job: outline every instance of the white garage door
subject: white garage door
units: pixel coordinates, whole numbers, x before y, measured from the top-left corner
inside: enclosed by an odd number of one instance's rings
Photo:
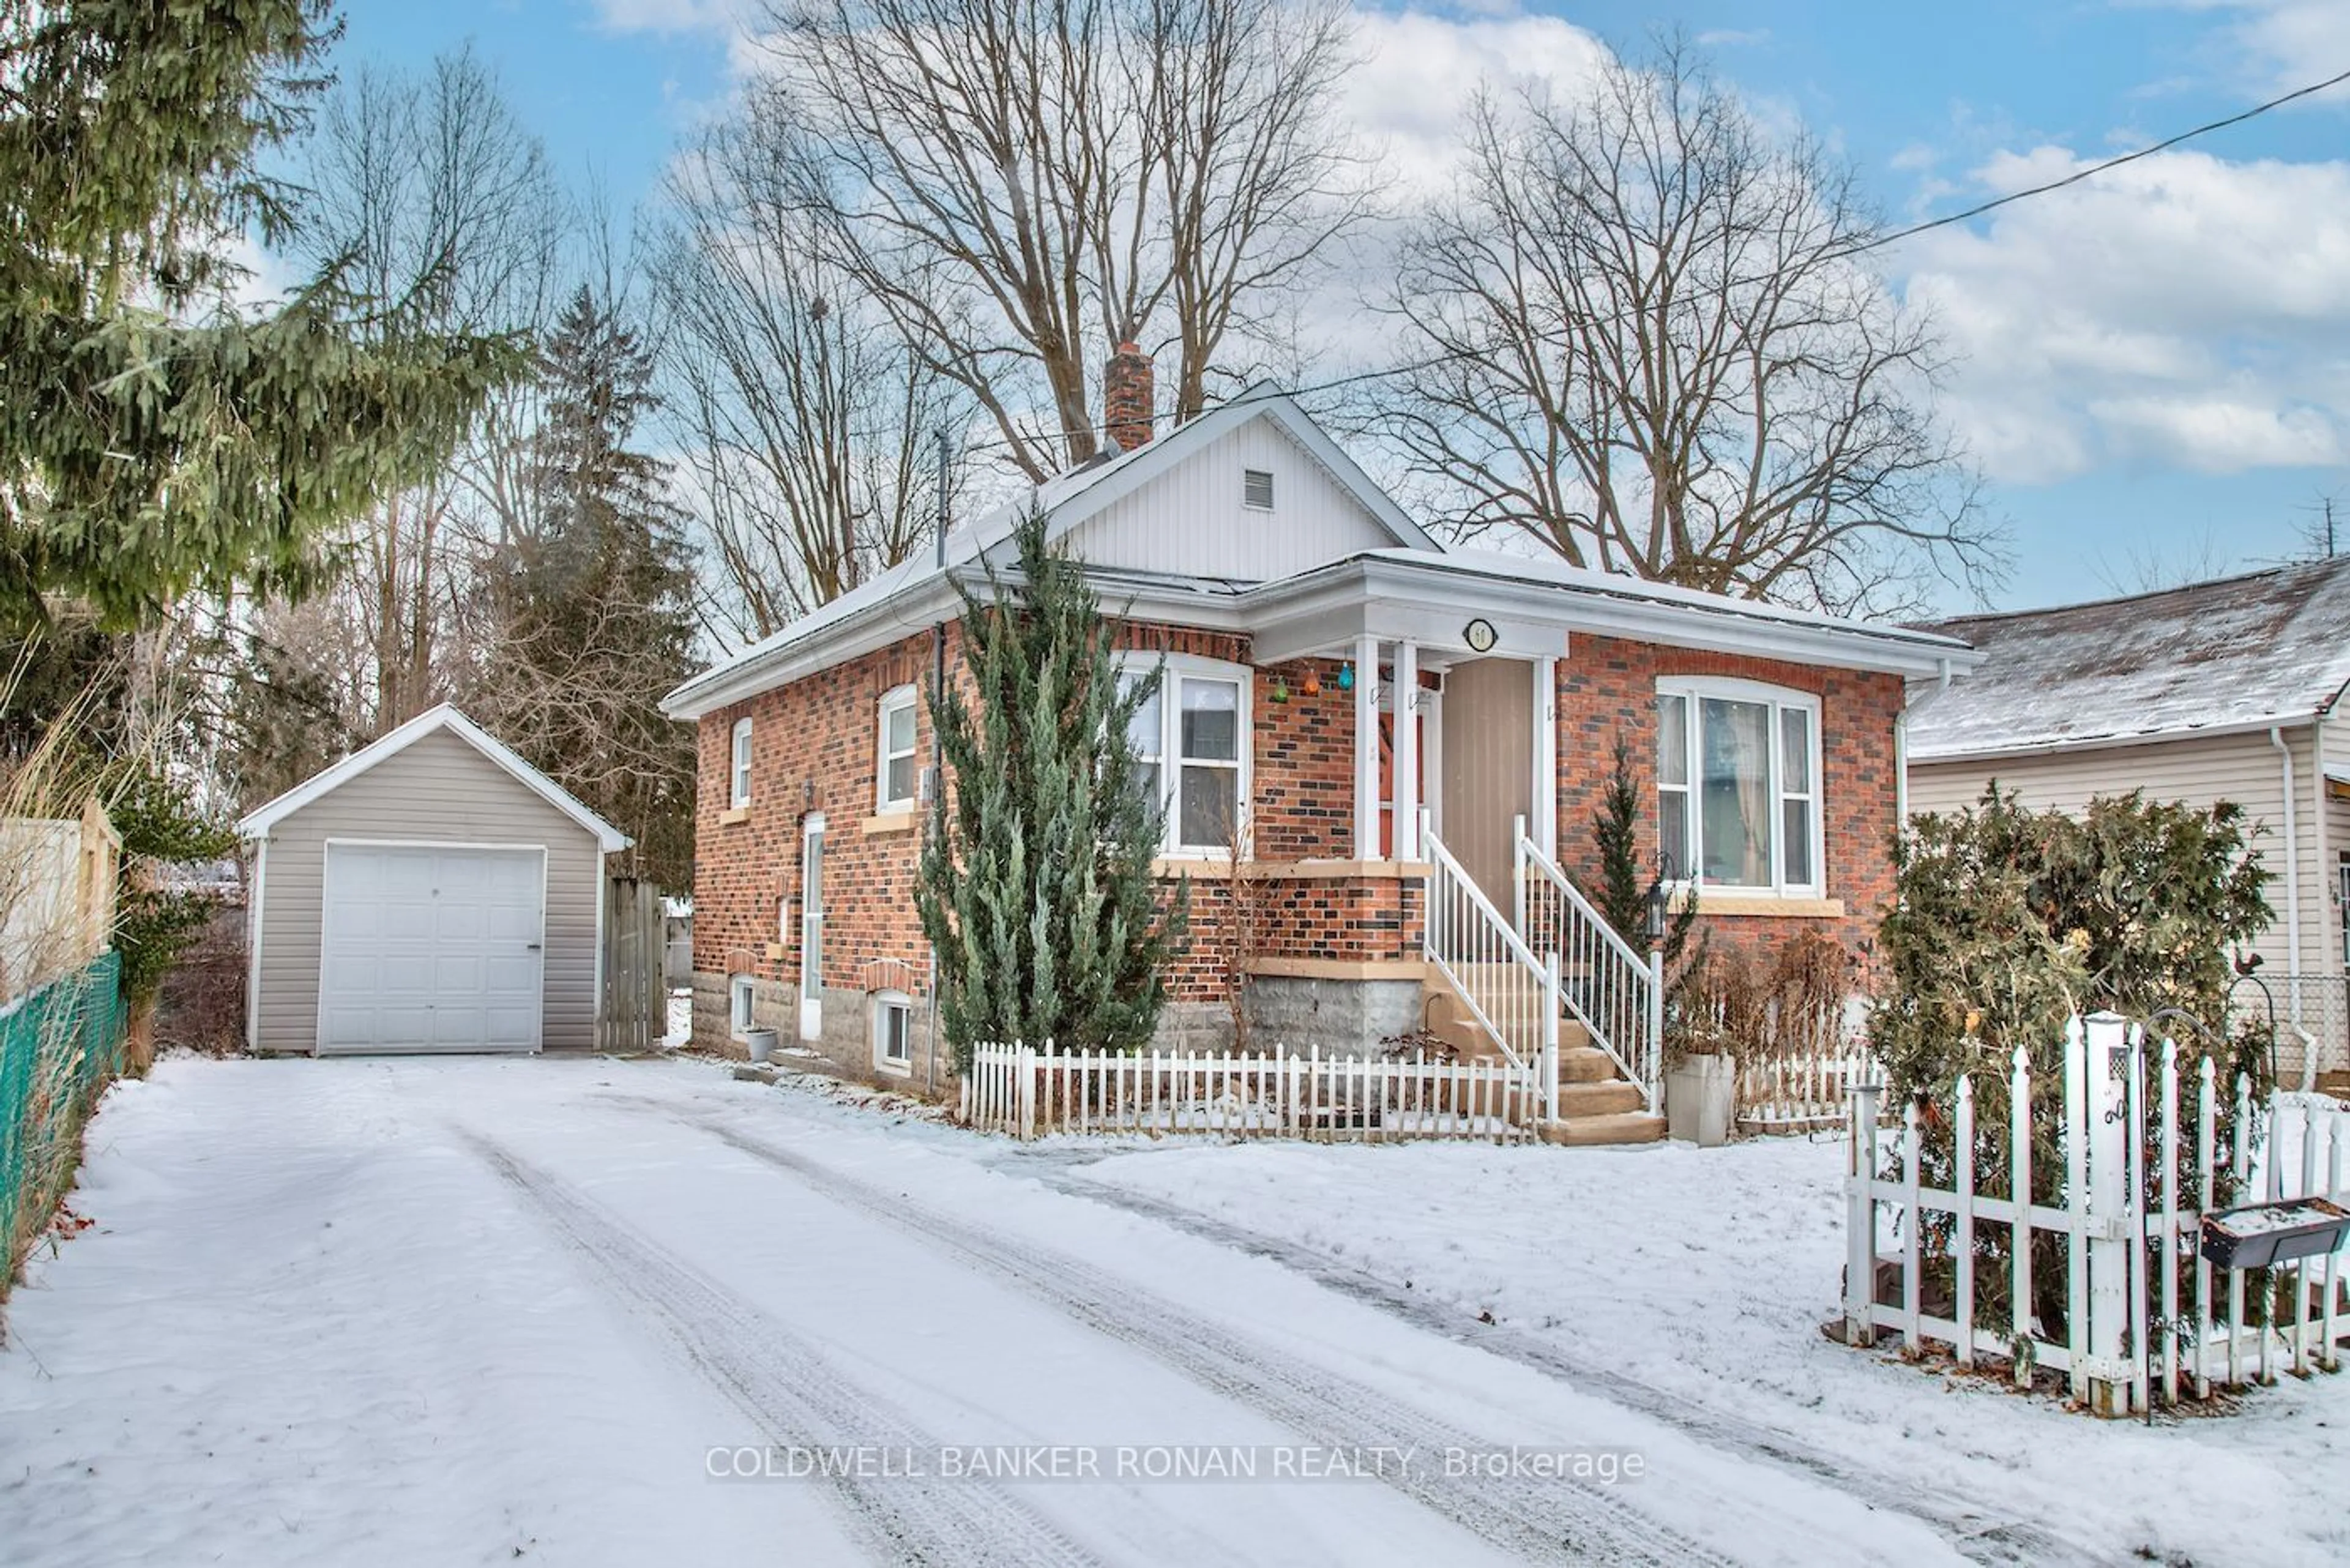
[[[530,1052],[540,1044],[543,999],[544,850],[398,846],[332,843],[326,851],[319,1044],[322,1053],[402,1051]]]

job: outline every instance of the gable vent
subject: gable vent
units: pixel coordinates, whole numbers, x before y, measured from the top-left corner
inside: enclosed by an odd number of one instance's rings
[[[1269,471],[1248,469],[1243,473],[1243,504],[1247,508],[1270,511],[1274,506],[1274,474]]]

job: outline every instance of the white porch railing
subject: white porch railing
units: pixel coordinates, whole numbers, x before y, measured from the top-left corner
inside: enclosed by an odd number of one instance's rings
[[[1540,957],[1519,936],[1434,833],[1428,812],[1421,811],[1419,853],[1429,866],[1424,930],[1424,956],[1438,968],[1513,1065],[1537,1064],[1545,1120],[1556,1119],[1561,988],[1556,955]]]
[[[1651,1114],[1659,1106],[1665,988],[1660,953],[1642,953],[1625,940],[1529,836],[1523,815],[1514,820],[1516,931],[1527,950],[1546,954],[1550,971],[1562,977],[1564,1003],[1590,1033],[1593,1044],[1608,1054],[1627,1079],[1638,1087]]]

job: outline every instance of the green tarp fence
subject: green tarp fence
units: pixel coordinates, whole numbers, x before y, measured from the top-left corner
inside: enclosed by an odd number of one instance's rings
[[[120,987],[120,958],[110,950],[88,965],[16,1000],[0,1004],[0,1297],[4,1297],[26,1252],[46,1226],[72,1179],[81,1127],[102,1090],[122,1069],[128,1015]]]

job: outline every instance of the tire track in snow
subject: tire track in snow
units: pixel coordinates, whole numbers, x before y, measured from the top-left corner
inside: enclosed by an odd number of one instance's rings
[[[1439,1418],[1402,1407],[1395,1398],[1210,1323],[1131,1282],[1074,1258],[972,1227],[741,1131],[715,1116],[660,1106],[671,1116],[799,1179],[823,1197],[935,1244],[978,1272],[997,1277],[1077,1321],[1315,1442],[1357,1449],[1484,1449],[1492,1445]],[[1449,1477],[1416,1467],[1409,1473],[1380,1477],[1388,1486],[1497,1547],[1531,1561],[1668,1564],[1726,1562],[1703,1545],[1649,1517],[1601,1486],[1567,1480],[1540,1481],[1484,1475]]]
[[[1140,1193],[1049,1168],[1014,1171],[1066,1196],[1095,1201],[1155,1220],[1234,1251],[1272,1262],[1322,1286],[1452,1341],[1516,1362],[1548,1377],[1645,1415],[1722,1451],[1765,1459],[1816,1479],[1877,1509],[1914,1517],[1941,1534],[1970,1560],[1989,1563],[2125,1563],[2128,1556],[2039,1524],[1986,1515],[1963,1498],[1920,1494],[1918,1480],[1859,1469],[1840,1458],[1810,1449],[1790,1431],[1705,1407],[1605,1366],[1575,1356],[1554,1343],[1503,1326],[1482,1324],[1430,1296],[1411,1293],[1335,1257]]]
[[[671,1340],[692,1366],[775,1444],[824,1448],[853,1443],[921,1450],[937,1441],[888,1403],[840,1378],[816,1347],[609,1212],[578,1197],[518,1156],[476,1132],[458,1134],[577,1251],[592,1261],[629,1309]],[[895,1478],[881,1480],[841,1473],[827,1479],[847,1512],[851,1533],[877,1561],[907,1564],[1086,1565],[1098,1559],[1021,1502],[985,1482]]]

